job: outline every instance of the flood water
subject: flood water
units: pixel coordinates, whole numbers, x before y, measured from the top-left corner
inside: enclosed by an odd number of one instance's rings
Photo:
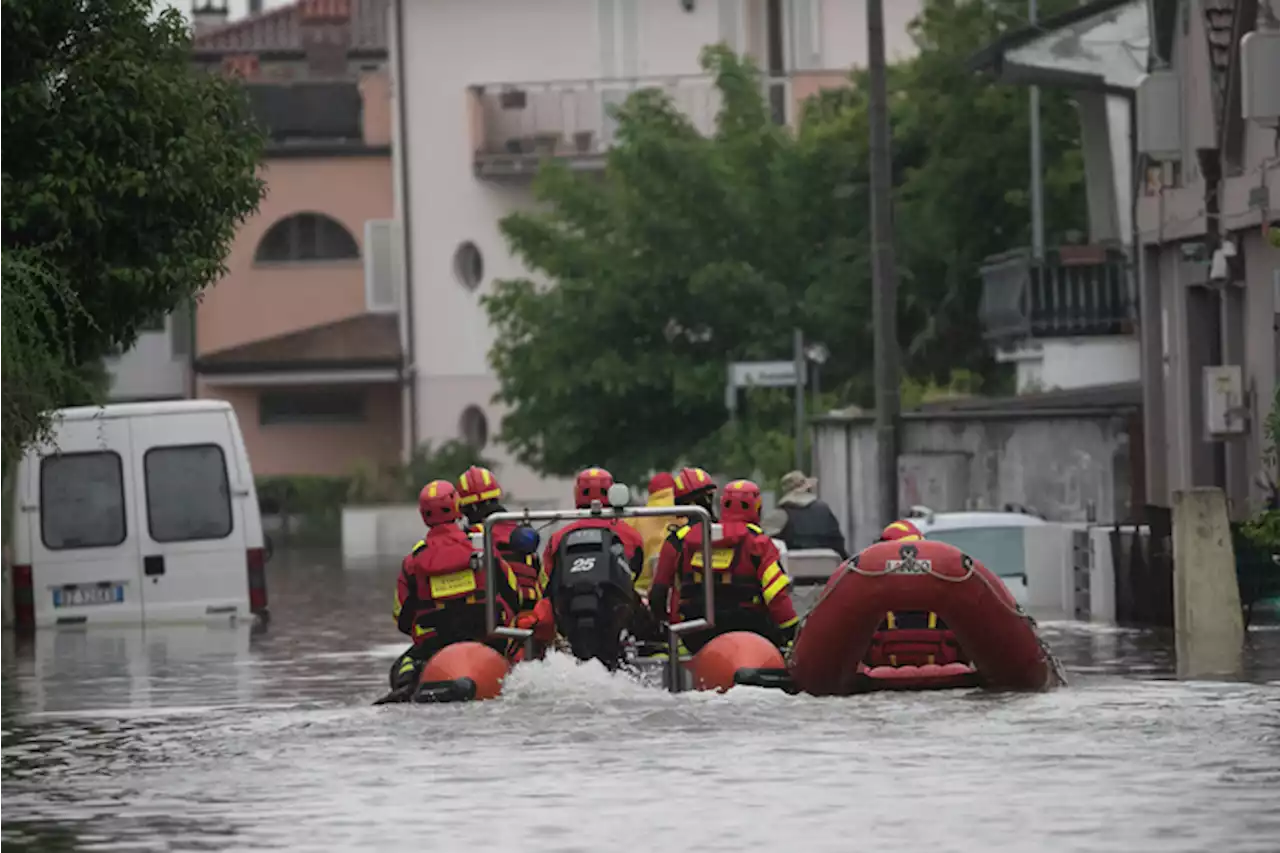
[[[3,661],[3,842],[16,850],[182,850],[665,851],[1064,851],[1272,853],[1280,849],[1280,629],[1250,631],[1245,682],[1178,682],[1168,637],[1061,623],[1040,626],[1073,681],[1065,690],[1039,695],[992,695],[968,691],[818,699],[745,688],[722,695],[666,693],[561,657],[516,669],[502,700],[466,706],[369,706],[386,687],[387,667],[404,645],[389,617],[395,567],[344,570],[324,555],[278,553],[268,568],[273,620],[267,632],[252,637],[247,627],[43,632],[21,649],[7,633]]]

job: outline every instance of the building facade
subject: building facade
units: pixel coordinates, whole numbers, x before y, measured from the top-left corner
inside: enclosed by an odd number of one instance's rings
[[[1174,491],[1205,485],[1225,488],[1235,518],[1246,517],[1268,494],[1262,457],[1268,445],[1264,424],[1273,402],[1280,361],[1280,250],[1273,238],[1280,227],[1280,154],[1275,103],[1261,115],[1247,117],[1242,82],[1259,68],[1245,67],[1241,45],[1250,33],[1280,31],[1280,0],[1150,0],[1153,28],[1151,67],[1154,86],[1139,95],[1138,111],[1170,129],[1169,143],[1143,139],[1144,180],[1136,211],[1142,248],[1145,406],[1157,416],[1148,417],[1148,489],[1153,503],[1168,506]],[[1269,81],[1262,84],[1273,92],[1280,90],[1280,40],[1269,38]],[[1161,88],[1159,77],[1173,84]]]
[[[499,386],[486,357],[494,339],[480,301],[495,281],[527,274],[499,234],[499,221],[509,213],[534,207],[530,183],[543,156],[556,156],[585,171],[600,169],[614,131],[606,109],[647,85],[664,87],[700,128],[711,129],[716,108],[711,81],[702,75],[698,57],[703,46],[722,41],[754,58],[767,76],[768,95],[778,121],[793,121],[798,103],[824,86],[843,84],[851,67],[866,64],[865,3],[848,0],[541,0],[535,4],[518,0],[399,0],[393,5],[392,46],[398,110],[397,216],[405,232],[411,381],[405,393],[413,441],[440,441],[460,436],[487,445],[484,453],[499,462],[502,481],[519,500],[562,498],[564,487],[518,465],[492,438],[499,433],[503,411],[492,399]],[[887,55],[904,58],[913,47],[905,29],[921,3],[898,0],[886,4]]]
[[[226,260],[227,274],[204,294],[195,316],[193,354],[195,395],[224,399],[234,405],[256,474],[344,474],[361,461],[394,462],[402,452],[400,288],[391,248],[394,239],[391,140],[391,96],[387,61],[387,0],[305,0],[225,22],[226,3],[207,2],[196,10],[195,62],[200,66],[241,77],[269,140],[262,173],[268,191],[257,212],[242,224]]]
[[[1276,236],[1280,223],[1275,194],[1280,178],[1277,134],[1280,106],[1280,0],[1094,0],[1069,13],[1007,37],[983,51],[974,63],[1010,82],[1067,88],[1080,98],[1091,224],[1119,222],[1116,262],[1124,267],[1138,339],[1143,408],[1144,493],[1136,503],[1169,508],[1174,492],[1198,486],[1223,487],[1235,518],[1247,517],[1270,493],[1264,466],[1269,443],[1265,427],[1280,371],[1280,256]],[[1095,188],[1096,166],[1109,168],[1120,204],[1111,211]],[[1089,107],[1089,98],[1106,98],[1105,113]],[[1111,139],[1111,155],[1103,158],[1097,139]],[[1254,56],[1248,63],[1241,46],[1252,37]]]

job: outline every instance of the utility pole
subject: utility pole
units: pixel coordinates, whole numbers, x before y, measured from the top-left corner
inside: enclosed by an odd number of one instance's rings
[[[1029,91],[1030,131],[1030,160],[1032,232],[1032,248],[1033,258],[1038,261],[1043,260],[1045,251],[1044,228],[1042,147],[1040,117],[1040,92],[1038,86],[1032,85]],[[1038,22],[1037,0],[1028,0],[1028,19],[1031,26],[1036,26]]]
[[[871,236],[873,287],[874,350],[878,468],[879,515],[882,526],[898,517],[898,427],[900,403],[899,350],[897,335],[897,279],[892,210],[892,172],[888,115],[883,0],[867,0],[868,53],[870,84],[869,136],[871,207]]]
[[[805,391],[807,375],[807,363],[802,330],[798,326],[793,329],[793,356],[795,368],[794,413],[795,444],[794,448],[796,469],[807,472],[810,468],[805,462],[806,415],[805,400]]]

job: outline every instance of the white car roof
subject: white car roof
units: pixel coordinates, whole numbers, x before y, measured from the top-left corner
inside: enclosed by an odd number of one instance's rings
[[[74,421],[88,420],[97,418],[108,419],[158,415],[186,414],[198,412],[219,412],[232,410],[231,404],[225,400],[211,399],[190,399],[184,400],[156,401],[132,403],[122,403],[93,406],[70,407],[57,410],[53,413],[55,420]]]
[[[930,517],[907,517],[926,536],[930,531],[939,531],[978,528],[1018,527],[1041,526],[1048,524],[1045,519],[1024,513],[988,511],[937,512]]]

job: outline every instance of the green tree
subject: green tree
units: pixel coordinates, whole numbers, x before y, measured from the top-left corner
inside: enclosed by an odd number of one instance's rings
[[[521,460],[547,473],[566,474],[585,464],[603,464],[627,479],[686,460],[773,475],[789,454],[792,405],[786,392],[757,393],[738,425],[727,425],[722,391],[728,361],[789,358],[792,326],[829,345],[823,383],[847,402],[870,403],[872,351],[867,179],[867,107],[861,73],[847,89],[829,91],[810,101],[796,134],[771,122],[756,69],[721,46],[702,55],[723,101],[714,133],[706,137],[659,91],[638,91],[617,113],[618,143],[609,153],[604,176],[579,176],[551,163],[534,184],[545,211],[510,215],[502,227],[515,253],[550,286],[528,279],[500,282],[485,303],[498,332],[491,359],[500,380],[499,398],[511,407],[501,436]],[[908,372],[924,383],[949,383],[955,367],[968,368],[982,381],[993,368],[975,317],[982,287],[977,267],[985,256],[1026,242],[1029,225],[1023,189],[1028,183],[1025,91],[984,81],[966,68],[971,54],[1016,23],[1014,1],[934,0],[911,28],[921,55],[890,70],[901,306],[900,334]],[[1082,226],[1085,216],[1076,121],[1065,98],[1046,93],[1043,110],[1049,234]]]
[[[218,278],[237,225],[255,209],[263,191],[256,171],[263,140],[242,89],[228,80],[195,71],[190,64],[190,35],[181,13],[169,8],[152,17],[151,0],[3,0],[3,237],[4,259],[4,455],[8,458],[41,430],[43,410],[72,401],[85,386],[75,379],[115,348],[131,346],[141,325],[168,312]]]

